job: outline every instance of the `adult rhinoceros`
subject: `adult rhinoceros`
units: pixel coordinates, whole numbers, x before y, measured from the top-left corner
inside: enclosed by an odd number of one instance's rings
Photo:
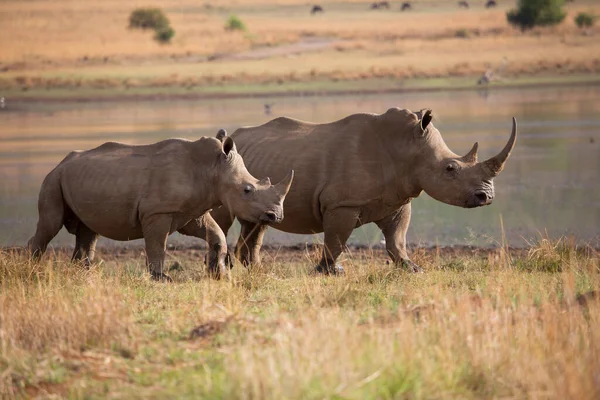
[[[286,220],[276,228],[286,232],[301,234],[324,232],[324,250],[316,271],[324,273],[344,272],[335,262],[354,228],[374,221],[383,232],[388,252],[393,261],[418,272],[422,269],[409,259],[406,249],[406,233],[411,217],[411,200],[424,191],[432,197],[447,204],[468,208],[489,205],[494,197],[493,178],[499,174],[514,146],[517,134],[516,122],[513,118],[513,132],[505,148],[497,155],[483,162],[477,163],[477,142],[465,156],[459,156],[450,151],[432,122],[432,110],[412,111],[392,108],[383,114],[354,114],[335,122],[323,124],[314,124],[281,117],[260,126],[237,129],[232,135],[236,142],[250,172],[258,176],[283,177],[287,170],[296,170],[296,179],[286,199],[285,208]],[[237,255],[244,264],[260,262],[259,250],[267,226],[255,224],[238,215],[242,227],[236,250]],[[233,211],[222,208],[213,210],[212,215],[226,233],[231,225]]]
[[[144,238],[149,269],[154,279],[170,279],[163,271],[166,239],[174,231],[205,239],[209,246],[209,271],[218,278],[224,263],[227,247],[224,234],[207,211],[223,204],[242,219],[253,222],[280,222],[283,217],[283,202],[293,180],[293,171],[277,185],[271,185],[269,178],[258,180],[249,174],[230,137],[222,142],[214,138],[202,138],[194,142],[181,139],[169,139],[155,144],[138,146],[109,142],[91,150],[71,152],[61,163],[48,174],[42,184],[38,202],[39,218],[35,235],[29,240],[28,247],[35,258],[39,258],[45,251],[48,244],[64,225],[77,238],[72,259],[92,262],[98,235],[121,241]]]

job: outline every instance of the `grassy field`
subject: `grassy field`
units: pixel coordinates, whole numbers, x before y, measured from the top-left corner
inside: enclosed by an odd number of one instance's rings
[[[252,1],[248,0],[227,0],[214,4],[192,0],[87,2],[70,0],[32,1],[5,0],[0,3],[0,49],[0,91],[19,98],[30,90],[67,90],[93,95],[100,92],[89,89],[117,90],[120,95],[127,95],[129,90],[163,91],[167,87],[188,90],[193,94],[207,87],[236,93],[246,91],[242,86],[285,87],[296,92],[323,82],[345,82],[352,86],[367,86],[372,80],[402,82],[421,79],[467,78],[474,83],[487,69],[500,70],[499,77],[504,80],[541,75],[560,78],[572,74],[597,76],[600,71],[600,45],[597,28],[579,30],[572,19],[580,10],[600,14],[600,5],[594,1],[578,1],[567,6],[568,18],[558,27],[536,29],[523,33],[509,26],[504,15],[513,3],[503,1],[497,9],[487,10],[478,1],[468,10],[459,9],[454,0],[416,1],[412,12],[400,12],[396,2],[389,11],[369,11],[369,1],[332,1],[325,4],[325,13],[313,16],[309,14],[310,6],[299,0]],[[152,40],[152,33],[127,29],[128,16],[135,7],[155,5],[164,8],[176,32],[172,45],[161,45]],[[225,21],[232,14],[238,15],[249,28],[245,33],[224,30]]]
[[[484,250],[445,251],[417,249],[413,258],[428,271],[424,274],[409,274],[386,265],[382,251],[356,251],[345,257],[346,277],[326,277],[310,275],[318,250],[269,252],[264,267],[249,271],[236,266],[228,280],[216,281],[205,278],[201,263],[203,254],[200,250],[172,251],[170,258],[183,266],[172,272],[175,284],[152,283],[143,272],[143,255],[139,249],[100,252],[102,261],[89,270],[68,264],[65,252],[48,255],[40,265],[30,264],[23,256],[5,251],[0,256],[0,397],[83,398],[288,398],[377,399],[508,398],[591,399],[600,396],[600,271],[599,254],[594,249],[576,249],[567,242],[542,240],[528,251]]]

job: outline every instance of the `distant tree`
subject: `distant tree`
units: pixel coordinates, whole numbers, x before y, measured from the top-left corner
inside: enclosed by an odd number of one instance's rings
[[[174,29],[170,25],[169,21],[165,13],[161,9],[155,8],[137,8],[130,14],[129,21],[129,28],[146,29],[153,29],[155,32],[154,39],[160,43],[166,44],[170,42],[175,33]]]
[[[579,13],[578,13],[574,20],[575,20],[576,25],[580,28],[588,28],[593,26],[597,17],[597,16],[587,12],[581,12]]]
[[[530,29],[536,26],[546,26],[558,24],[562,22],[566,16],[566,12],[563,10],[564,0],[519,0],[516,8],[507,12],[507,19],[509,23],[524,30]]]
[[[156,30],[170,25],[169,21],[165,13],[161,9],[155,8],[137,8],[130,14],[129,21],[129,28],[154,29]]]
[[[154,39],[160,43],[167,44],[165,43],[170,43],[171,40],[175,33],[174,29],[170,26],[165,26],[155,30],[155,34]]]

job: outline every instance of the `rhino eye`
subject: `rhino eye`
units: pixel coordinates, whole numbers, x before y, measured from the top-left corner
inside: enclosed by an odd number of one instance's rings
[[[254,191],[254,187],[251,185],[246,185],[244,188],[244,192],[245,194],[249,194],[253,192]]]
[[[453,163],[449,163],[446,167],[446,171],[450,173],[454,173],[454,172],[458,171],[459,167],[456,163],[452,162]]]

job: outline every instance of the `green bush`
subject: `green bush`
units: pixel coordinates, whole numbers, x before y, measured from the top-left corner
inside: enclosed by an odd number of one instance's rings
[[[545,26],[558,24],[562,22],[566,16],[566,12],[562,8],[564,5],[564,0],[518,0],[517,9],[510,10],[507,14],[507,19],[509,23],[522,29],[523,30],[530,29],[536,26]]]
[[[159,42],[162,43],[170,43],[170,42],[172,38],[175,34],[175,32],[173,28],[169,26],[167,26],[156,29],[154,39]]]
[[[231,15],[233,16],[230,16],[226,24],[225,28],[228,30],[235,30],[246,31],[246,27],[242,20],[238,17],[235,15]]]
[[[134,10],[131,14],[129,18],[129,28],[154,29],[156,30],[167,27],[170,25],[167,17],[163,11],[157,8],[139,8]]]
[[[575,18],[575,22],[578,27],[581,28],[587,28],[592,27],[597,17],[594,15],[590,13],[584,12],[579,12]]]

